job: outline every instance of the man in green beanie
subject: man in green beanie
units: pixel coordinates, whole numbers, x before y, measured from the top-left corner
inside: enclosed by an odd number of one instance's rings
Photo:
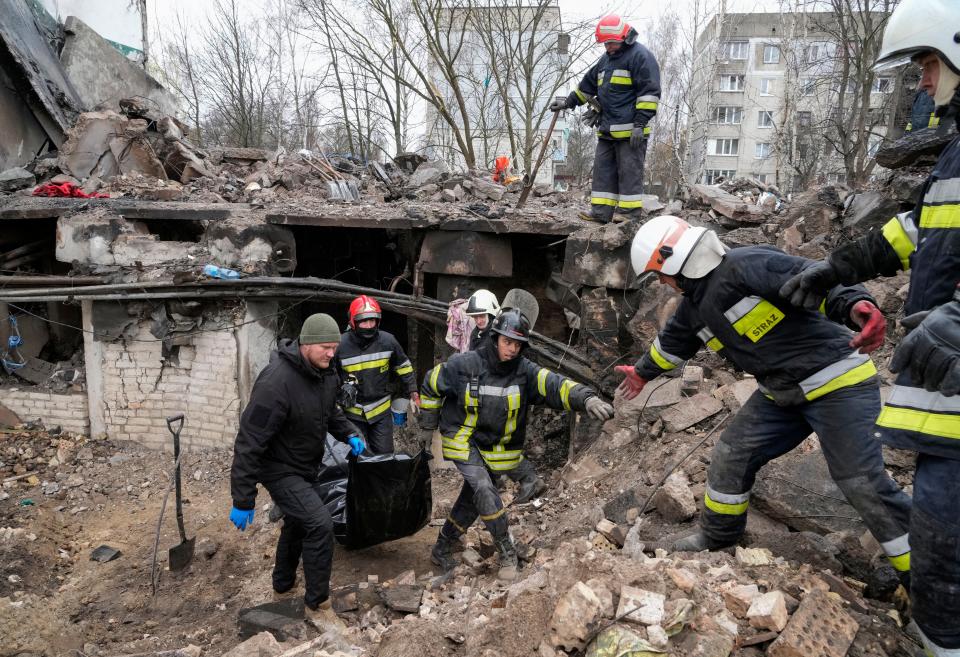
[[[340,342],[340,330],[335,320],[327,314],[313,314],[305,320],[298,340],[283,340],[255,382],[249,401],[241,417],[231,472],[231,491],[233,502],[229,520],[242,532],[253,520],[258,482],[265,487],[285,518],[278,542],[272,580],[275,594],[279,596],[294,591],[298,564],[302,556],[305,590],[306,618],[322,629],[340,623],[330,606],[329,589],[334,540],[332,520],[317,489],[317,473],[323,457],[326,433],[349,445],[354,455],[361,454],[366,446],[357,429],[346,417],[336,400],[340,385],[336,370],[330,365]]]

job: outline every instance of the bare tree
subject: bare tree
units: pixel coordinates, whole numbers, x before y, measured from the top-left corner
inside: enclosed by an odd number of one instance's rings
[[[183,102],[194,131],[192,136],[199,145],[203,146],[203,134],[201,130],[201,82],[197,71],[196,54],[188,37],[189,33],[185,26],[183,16],[178,13],[175,17],[175,23],[171,29],[165,31],[164,35],[170,37],[164,40],[157,37],[160,44],[156,58],[160,77],[165,86],[172,91]]]

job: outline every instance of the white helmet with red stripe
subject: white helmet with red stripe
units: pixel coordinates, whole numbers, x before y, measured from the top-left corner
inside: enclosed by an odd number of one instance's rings
[[[700,278],[706,275],[720,264],[726,249],[714,232],[705,228],[691,226],[681,218],[668,215],[653,218],[639,228],[631,244],[631,259],[632,265],[637,274],[654,271],[671,276],[680,274],[688,278]]]

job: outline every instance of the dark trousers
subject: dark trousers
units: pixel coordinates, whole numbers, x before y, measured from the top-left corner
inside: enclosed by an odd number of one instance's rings
[[[814,430],[817,434],[832,478],[884,549],[894,566],[902,572],[909,569],[909,531],[911,500],[886,473],[880,443],[873,438],[874,421],[879,412],[880,400],[878,385],[870,382],[836,390],[816,400],[798,406],[780,407],[759,392],[754,393],[721,436],[714,450],[708,473],[705,509],[701,522],[705,534],[713,542],[723,544],[735,543],[745,530],[748,499],[757,472],[764,464],[794,449]]]
[[[927,639],[944,649],[960,649],[960,461],[920,453],[914,480],[913,510],[910,527],[911,559],[911,593],[913,618]]]
[[[496,540],[507,535],[508,529],[508,519],[501,499],[490,473],[476,447],[471,446],[470,455],[468,461],[454,461],[464,480],[460,493],[451,510],[448,518],[441,530],[441,534],[449,538],[456,538],[463,534],[479,517]]]
[[[624,215],[639,215],[642,207],[643,179],[644,164],[646,149],[646,140],[641,148],[637,149],[631,147],[628,139],[612,139],[600,138],[597,145],[594,162],[591,201],[591,216],[601,221],[607,222],[611,220],[615,210]]]
[[[264,484],[276,505],[285,514],[277,546],[275,564],[272,576],[274,591],[285,592],[294,585],[298,565],[302,556],[305,587],[305,605],[314,609],[329,597],[329,583],[333,560],[334,537],[332,520],[315,487],[320,486],[295,475]]]
[[[376,454],[385,454],[394,452],[394,427],[391,412],[385,412],[369,423],[352,415],[348,416],[360,431],[370,451]]]

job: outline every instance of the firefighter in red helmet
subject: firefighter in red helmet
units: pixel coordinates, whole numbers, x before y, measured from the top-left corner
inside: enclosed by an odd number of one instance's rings
[[[379,328],[382,312],[378,301],[366,295],[361,295],[352,301],[349,307],[349,328],[343,335],[336,357],[337,366],[343,381],[355,379],[357,391],[355,403],[344,409],[350,419],[362,432],[370,450],[376,454],[393,452],[393,427],[390,410],[392,377],[398,377],[411,402],[413,412],[418,413],[420,402],[413,366],[396,338],[391,334]]]
[[[652,53],[637,41],[637,32],[620,16],[610,15],[601,19],[596,28],[596,42],[604,45],[606,53],[587,72],[578,86],[567,98],[554,101],[549,107],[553,111],[572,109],[587,102],[589,97],[595,97],[601,108],[600,117],[592,118],[591,125],[596,124],[598,139],[593,172],[590,219],[603,223],[611,221],[615,211],[626,219],[639,217],[642,205],[644,163],[651,120],[656,114],[661,93],[659,67]]]

